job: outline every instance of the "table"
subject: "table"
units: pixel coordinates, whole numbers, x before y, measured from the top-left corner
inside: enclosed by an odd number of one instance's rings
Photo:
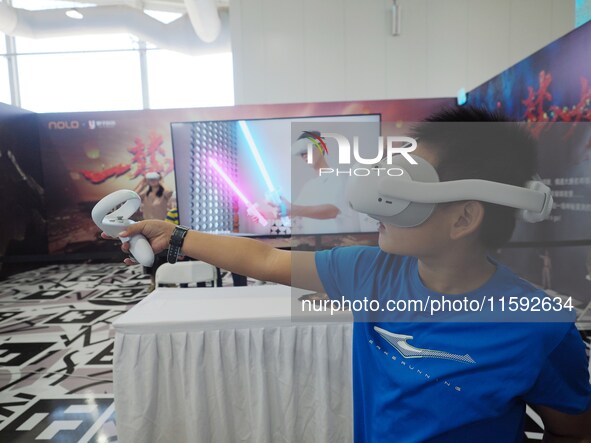
[[[303,321],[291,322],[292,301],[301,293],[292,294],[291,288],[279,284],[230,288],[159,288],[115,322],[114,388],[118,437],[121,443],[246,442],[260,443],[291,442],[351,442],[352,437],[351,340],[352,325],[350,315],[343,313],[336,321],[325,314],[317,314]]]

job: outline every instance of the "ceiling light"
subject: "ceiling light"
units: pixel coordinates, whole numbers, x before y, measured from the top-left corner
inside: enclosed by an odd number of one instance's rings
[[[70,9],[69,9],[64,13],[70,18],[79,20],[84,18],[84,16],[78,9],[74,8]]]

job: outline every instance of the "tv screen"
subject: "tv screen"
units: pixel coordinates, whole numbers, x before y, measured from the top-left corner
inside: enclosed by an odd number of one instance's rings
[[[349,139],[358,138],[360,152],[373,153],[380,134],[380,114],[218,121],[173,122],[171,126],[179,219],[180,223],[200,231],[251,236],[278,236],[373,232],[377,230],[376,221],[351,210],[345,198],[345,190],[349,176],[345,173],[319,176],[317,161],[328,170],[338,164],[338,147],[334,139],[322,140],[324,151],[321,160],[308,160],[296,142],[306,133],[313,142],[315,135],[337,127],[338,132]]]

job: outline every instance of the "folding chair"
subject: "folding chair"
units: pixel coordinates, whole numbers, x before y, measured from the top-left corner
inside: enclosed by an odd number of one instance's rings
[[[213,282],[213,286],[217,286],[217,274],[215,266],[199,261],[184,261],[173,264],[164,263],[157,269],[155,277],[155,286],[157,287],[161,284],[185,284],[205,282]]]

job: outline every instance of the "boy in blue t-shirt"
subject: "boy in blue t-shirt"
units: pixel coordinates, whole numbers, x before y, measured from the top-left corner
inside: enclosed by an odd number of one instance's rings
[[[376,316],[369,312],[355,312],[353,341],[354,430],[355,442],[522,442],[526,402],[533,407],[545,423],[544,442],[591,442],[591,390],[584,345],[572,321],[561,312],[538,321],[502,322],[510,319],[499,314],[495,321],[478,322],[480,318],[467,310],[428,318],[430,313],[403,309]],[[183,254],[231,271],[259,279],[326,292],[334,301],[371,299],[383,307],[393,302],[428,302],[489,300],[491,296],[542,302],[547,295],[488,257],[488,251],[497,249],[510,239],[515,225],[514,209],[471,200],[439,204],[430,217],[418,226],[406,228],[380,223],[379,247],[347,247],[313,253],[278,250],[255,240],[188,231],[181,246]],[[436,114],[415,129],[418,146],[414,153],[435,166],[441,181],[476,178],[522,186],[536,173],[534,141],[521,126],[505,123],[477,133],[449,123],[460,122],[504,122],[503,117],[465,106]],[[145,221],[129,226],[121,237],[141,233],[148,238],[156,254],[168,246],[175,226],[160,221]]]

